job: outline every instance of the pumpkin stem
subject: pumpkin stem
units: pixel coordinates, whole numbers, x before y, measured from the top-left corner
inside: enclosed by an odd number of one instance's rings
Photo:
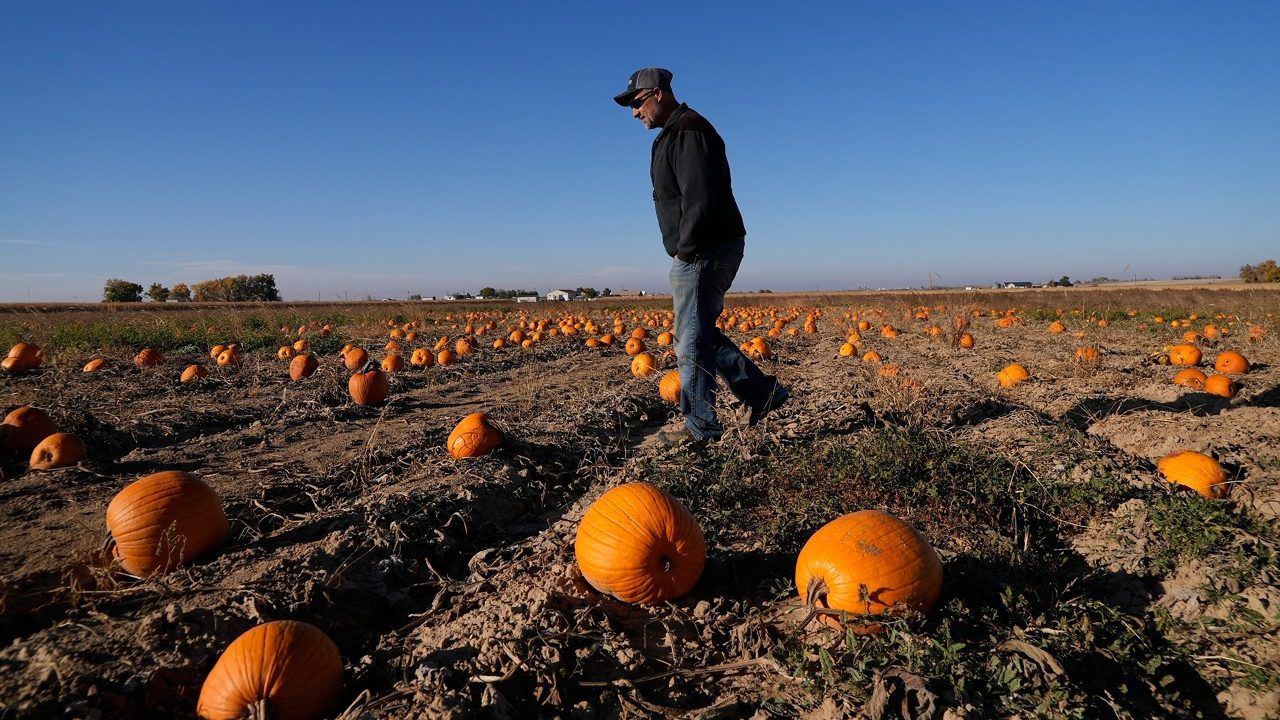
[[[271,715],[268,702],[265,698],[261,698],[245,710],[247,710],[245,720],[270,720]]]
[[[374,364],[372,358],[366,360],[366,362],[356,374],[363,374],[368,373]]]
[[[670,558],[666,555],[662,555],[659,559],[660,565],[663,572],[670,572],[672,565]]]
[[[825,606],[829,589],[823,578],[816,577],[810,579],[806,592],[805,605],[813,607],[818,607],[820,602]]]

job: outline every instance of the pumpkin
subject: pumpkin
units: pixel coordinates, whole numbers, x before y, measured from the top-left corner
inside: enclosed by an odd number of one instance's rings
[[[399,354],[392,354],[385,357],[381,364],[382,371],[386,373],[395,373],[401,371],[404,366],[404,360]]]
[[[501,444],[504,438],[503,433],[491,424],[486,413],[478,412],[467,415],[456,425],[446,441],[446,447],[451,456],[458,459],[482,456]]]
[[[1061,333],[1065,331],[1065,327],[1062,322],[1054,320],[1048,327],[1048,331],[1052,334],[1057,334]]]
[[[202,686],[196,709],[198,716],[207,720],[268,720],[319,720],[327,716],[342,694],[343,666],[338,648],[323,631],[307,623],[286,620],[268,622],[252,628],[234,640],[220,656]]]
[[[293,343],[292,348],[295,353],[300,353],[305,352],[309,347],[309,342],[305,339],[299,339]]]
[[[867,616],[899,614],[907,609],[924,613],[933,607],[940,594],[943,576],[941,559],[924,537],[909,524],[888,513],[876,510],[863,510],[842,516],[819,529],[806,543],[798,556],[795,579],[800,598],[808,606]],[[839,627],[837,616],[823,614],[823,621]],[[879,628],[873,625],[861,629],[865,632],[876,632]]]
[[[613,596],[625,602],[645,604],[664,602],[684,595],[698,582],[706,560],[706,549],[703,534],[696,521],[680,502],[655,486],[643,481],[618,486],[605,493],[588,508],[577,530],[574,545],[576,560],[585,580],[599,592]]]
[[[0,427],[0,445],[5,451],[16,454],[27,455],[47,437],[57,432],[55,425],[43,410],[25,404],[8,413]]]
[[[1198,365],[1201,359],[1201,352],[1197,347],[1187,344],[1174,345],[1169,350],[1169,357],[1172,364],[1176,365],[1193,366]]]
[[[162,361],[162,355],[157,351],[150,348],[144,348],[134,358],[135,365],[140,368],[151,367],[159,365]]]
[[[410,356],[410,364],[423,368],[430,367],[434,364],[435,357],[429,351],[424,348],[416,348]]]
[[[1204,382],[1204,392],[1209,394],[1226,398],[1233,398],[1238,390],[1238,386],[1229,376],[1216,374],[1208,377]]]
[[[674,343],[674,335],[669,331],[664,331],[657,336],[657,344],[660,346],[668,346]]]
[[[452,365],[456,361],[456,356],[452,351],[445,349],[439,352],[436,359],[438,364],[442,366]]]
[[[679,404],[681,385],[679,370],[671,370],[665,374],[659,383],[659,394],[665,400],[673,404]]]
[[[95,358],[87,362],[83,369],[83,373],[90,373],[100,370],[106,363],[106,359],[102,358]]]
[[[1011,388],[1028,379],[1030,375],[1026,368],[1019,364],[1015,363],[1009,365],[997,374],[997,378],[1001,387],[1007,388]]]
[[[637,338],[629,338],[625,344],[625,351],[627,355],[632,356],[638,355],[646,350],[644,342]]]
[[[40,347],[34,344],[20,342],[11,347],[6,359],[12,359],[16,361],[10,364],[8,369],[21,370],[38,368],[42,362],[42,355]]]
[[[861,357],[862,362],[871,363],[877,363],[881,361],[881,356],[877,352],[873,351],[869,351]]]
[[[219,355],[223,352],[228,349],[226,345],[221,344],[217,344],[211,348],[210,353],[210,358],[216,360]]]
[[[347,370],[354,371],[364,366],[369,360],[367,352],[363,348],[357,347],[353,347],[343,354],[344,365]]]
[[[1226,473],[1218,462],[1207,455],[1195,451],[1183,449],[1175,451],[1163,457],[1157,464],[1158,472],[1169,482],[1190,488],[1206,498],[1221,498],[1227,493]]]
[[[746,354],[753,359],[760,360],[772,359],[773,355],[771,350],[764,338],[757,336],[749,341]]]
[[[840,357],[847,357],[855,355],[859,349],[855,345],[849,342],[845,342],[840,347],[838,353]]]
[[[957,342],[960,347],[966,349],[974,348],[974,338],[970,333],[966,332],[960,335]]]
[[[589,348],[595,348],[599,346],[601,342],[596,338],[592,337],[585,340],[585,346]]]
[[[641,378],[649,376],[657,372],[658,369],[655,358],[648,352],[644,352],[639,354],[635,355],[631,363],[631,373],[636,377]]]
[[[889,378],[897,377],[900,373],[900,369],[898,365],[890,363],[891,364],[886,364],[878,368],[877,373],[879,376]]]
[[[473,348],[471,341],[466,338],[456,341],[454,348],[457,356],[462,357],[471,353]]]
[[[290,346],[286,345],[279,348],[277,352],[277,358],[281,360],[288,360],[292,358],[295,353],[294,349]]]
[[[386,401],[388,393],[388,387],[387,378],[383,371],[372,366],[372,362],[367,362],[362,370],[354,372],[348,382],[349,395],[355,403],[362,406],[379,405]]]
[[[1205,373],[1195,368],[1187,368],[1178,372],[1171,381],[1175,384],[1190,388],[1194,390],[1203,390],[1206,377]]]
[[[1238,374],[1245,374],[1249,372],[1251,368],[1251,364],[1241,353],[1234,351],[1226,351],[1219,354],[1215,361],[1214,367],[1219,373]]]
[[[113,498],[107,509],[106,524],[114,543],[113,555],[126,572],[141,578],[156,573],[164,573],[216,550],[224,544],[228,535],[228,523],[220,498],[208,485],[190,473],[179,471],[162,471],[144,477],[128,485]]]
[[[1095,364],[1099,362],[1099,353],[1097,349],[1092,346],[1084,346],[1075,351],[1074,356],[1077,362],[1083,364]]]
[[[201,378],[208,377],[208,370],[201,365],[197,364],[191,364],[185,368],[180,378],[180,383],[185,384]]]
[[[219,367],[235,367],[240,365],[241,357],[237,349],[229,348],[221,353],[217,358],[216,362]]]
[[[309,353],[302,353],[297,355],[290,361],[289,372],[291,379],[296,381],[310,377],[315,373],[319,365],[318,361],[314,355]]]
[[[493,341],[492,346],[495,349],[501,349],[505,347],[506,343],[502,338],[498,338]]]
[[[33,449],[30,458],[30,468],[36,470],[42,470],[73,466],[84,460],[87,455],[87,450],[83,440],[72,434],[59,432],[47,436]]]

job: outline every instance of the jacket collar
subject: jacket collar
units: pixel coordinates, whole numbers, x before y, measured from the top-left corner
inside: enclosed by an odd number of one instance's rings
[[[687,103],[681,103],[672,113],[667,119],[663,126],[662,130],[659,135],[655,140],[660,139],[664,136],[668,128],[672,126],[677,118],[679,118],[685,111],[689,110]]]

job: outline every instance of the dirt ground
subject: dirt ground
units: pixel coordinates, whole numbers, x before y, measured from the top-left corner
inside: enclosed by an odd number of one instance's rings
[[[550,338],[528,350],[484,348],[455,365],[394,374],[387,405],[365,409],[350,402],[339,356],[325,353],[316,377],[293,383],[271,349],[249,351],[238,369],[215,368],[207,380],[183,386],[177,376],[189,362],[210,364],[207,346],[174,348],[158,368],[134,368],[132,347],[107,348],[108,370],[81,373],[89,352],[58,351],[55,364],[0,380],[0,407],[34,404],[87,443],[90,458],[77,467],[40,472],[9,456],[0,468],[0,717],[192,718],[200,685],[222,649],[235,637],[266,619],[304,619],[330,634],[346,665],[343,699],[333,718],[598,717],[985,717],[984,704],[930,676],[931,702],[907,701],[917,675],[890,672],[910,662],[891,655],[862,690],[816,684],[827,652],[848,639],[806,626],[790,581],[799,544],[791,540],[737,540],[712,546],[704,578],[689,596],[655,607],[629,606],[598,594],[583,582],[572,555],[576,525],[591,502],[619,483],[697,470],[698,454],[662,449],[652,436],[676,417],[657,392],[657,378],[633,378],[621,347],[587,349],[580,336]],[[1268,546],[1280,527],[1280,293],[1244,298],[1229,290],[1151,292],[1143,305],[1077,294],[1057,295],[1067,332],[1052,336],[1028,296],[1011,294],[1004,305],[970,295],[766,300],[799,320],[820,306],[818,333],[768,338],[775,357],[761,364],[794,391],[792,401],[753,428],[727,395],[720,399],[727,430],[717,452],[749,469],[769,455],[790,457],[823,443],[860,442],[893,425],[986,450],[1030,479],[1108,477],[1129,495],[1073,527],[1059,526],[1053,551],[1079,558],[1081,578],[1109,585],[1091,596],[1126,622],[1161,628],[1204,696],[1181,707],[1136,700],[1106,695],[1114,716],[1276,717],[1280,710],[1280,572],[1274,565],[1235,574],[1235,544],[1160,565],[1154,548],[1172,491],[1155,473],[1156,460],[1180,447],[1212,453],[1231,473],[1231,495],[1215,505]],[[221,495],[232,527],[224,550],[179,572],[143,580],[122,576],[102,558],[107,503],[123,486],[145,475],[170,468],[193,471]],[[1172,386],[1173,369],[1152,356],[1183,333],[1167,327],[1171,307],[1201,314],[1186,330],[1226,322],[1234,334],[1204,347],[1208,362],[1222,349],[1240,349],[1255,365],[1232,400]],[[445,439],[459,418],[485,410],[506,431],[507,443],[485,458],[457,462],[445,450]],[[961,535],[937,526],[920,528],[945,558],[944,603],[976,603]],[[848,312],[872,320],[859,349],[877,351],[918,387],[887,383],[858,358],[836,356],[849,326]],[[335,327],[335,335],[381,356],[387,328],[361,321]],[[422,322],[421,341],[459,333],[442,311],[399,310]],[[994,374],[1015,360],[1030,369],[1031,381],[1003,391]],[[956,315],[970,320],[977,347],[965,351],[947,342]],[[1100,305],[1139,312],[1101,327],[1087,321]],[[1044,716],[1096,717],[1070,696]],[[997,329],[990,311],[1016,307],[1024,322]],[[574,305],[572,311],[609,319],[626,306]],[[1097,366],[1081,366],[1072,353],[1088,343],[1102,353]],[[799,636],[805,648],[792,663],[781,650]],[[888,321],[902,332],[885,339],[873,329]],[[919,303],[934,308],[929,321],[910,316]],[[834,517],[811,517],[803,531],[811,532]],[[946,330],[941,339],[923,332],[933,322]],[[1246,338],[1253,323],[1266,333],[1256,342]],[[933,633],[937,616],[910,632]],[[736,311],[765,302],[736,298]],[[550,312],[511,305],[501,312]]]

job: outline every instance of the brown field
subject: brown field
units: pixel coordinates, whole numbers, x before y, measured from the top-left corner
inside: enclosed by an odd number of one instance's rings
[[[37,405],[87,444],[89,457],[76,467],[34,472],[23,457],[0,456],[0,717],[192,718],[202,681],[230,640],[267,619],[302,619],[328,632],[344,658],[343,696],[328,718],[598,717],[695,718],[1277,717],[1280,699],[1280,292],[1260,287],[1196,285],[1009,291],[730,295],[726,313],[766,323],[731,335],[738,343],[766,332],[774,315],[796,329],[817,311],[817,332],[768,337],[774,358],[761,363],[794,391],[790,402],[753,428],[724,393],[725,438],[703,450],[664,451],[652,438],[675,414],[657,394],[658,377],[634,378],[622,347],[586,348],[586,333],[544,338],[527,349],[489,347],[525,319],[581,315],[610,330],[617,315],[629,330],[667,311],[667,299],[552,304],[430,303],[0,307],[0,343],[38,342],[47,358],[40,369],[0,377],[0,406]],[[916,527],[944,558],[943,596],[928,615],[884,619],[878,634],[827,628],[804,611],[794,586],[795,557],[810,534],[841,514],[868,507],[893,513]],[[708,539],[707,569],[689,596],[656,606],[632,606],[594,592],[578,573],[572,541],[585,509],[607,489],[639,479],[659,485],[687,505]],[[143,579],[126,576],[103,554],[106,505],[127,483],[167,468],[193,471],[221,496],[232,528],[224,549],[172,573]],[[394,373],[386,405],[366,408],[350,402],[339,347],[356,343],[381,360],[391,324],[417,323],[417,348],[464,335],[469,313],[485,330],[458,364]],[[1159,353],[1210,322],[1228,330],[1220,340],[1196,338],[1209,372],[1219,351],[1239,349],[1254,365],[1231,400],[1176,386]],[[1208,500],[1161,480],[1155,462],[1180,447],[1212,454],[1229,473],[1228,497]],[[444,441],[459,418],[482,409],[504,429],[507,442],[486,457],[460,461],[447,454]],[[315,377],[294,383],[275,351],[304,325],[321,364]],[[897,377],[837,352],[856,316],[871,323],[858,345],[900,368]],[[246,350],[238,368],[215,367],[208,348],[234,339]],[[995,373],[1012,361],[1028,367],[1029,382],[1001,390]],[[145,345],[164,352],[161,366],[139,370],[131,359]],[[209,378],[183,386],[177,377],[190,362],[208,366]],[[975,348],[952,344],[956,318],[969,321]],[[1072,353],[1087,344],[1101,352],[1097,365],[1077,364]],[[90,357],[109,358],[106,370],[81,373]],[[887,322],[901,331],[890,340],[876,330]],[[996,315],[1019,319],[998,329]]]

